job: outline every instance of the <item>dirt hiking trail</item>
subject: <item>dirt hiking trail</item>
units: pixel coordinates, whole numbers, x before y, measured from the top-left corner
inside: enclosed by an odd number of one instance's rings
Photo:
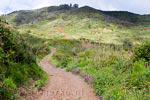
[[[93,92],[93,89],[78,76],[72,75],[72,73],[68,72],[67,72],[63,69],[56,68],[51,64],[49,62],[49,58],[56,52],[55,48],[52,48],[51,46],[51,53],[43,58],[39,63],[41,67],[50,77],[50,81],[42,88],[42,92],[38,95],[37,94],[36,100],[98,100]]]

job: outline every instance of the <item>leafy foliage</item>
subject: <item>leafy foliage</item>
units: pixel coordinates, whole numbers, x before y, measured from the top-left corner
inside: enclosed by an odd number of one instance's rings
[[[137,61],[143,59],[148,62],[150,62],[150,41],[147,41],[138,46],[134,49],[134,53],[133,57],[134,61]]]
[[[24,41],[23,38],[20,34],[20,37],[17,32],[18,31],[16,31],[12,29],[11,30],[11,26],[5,26],[4,24],[0,23],[0,49],[1,53],[0,51],[1,58],[0,62],[6,64],[10,61],[21,62],[27,62],[27,63],[31,61],[35,61],[35,59],[33,58],[34,57],[28,54],[32,52],[31,50],[30,52],[31,48],[26,47],[28,46],[24,43],[25,39]],[[26,48],[27,50],[27,48],[30,50],[27,52]]]
[[[19,86],[23,86],[28,84],[29,80],[33,80],[33,82],[37,80],[38,80],[43,84],[38,84],[35,86],[40,87],[45,83],[47,75],[40,69],[36,63],[36,59],[37,55],[36,56],[37,48],[30,46],[27,43],[23,36],[24,35],[21,35],[12,27],[6,24],[0,20],[0,71],[0,99],[5,100],[17,100],[21,97],[19,96],[20,92],[18,88]]]
[[[140,64],[140,62],[135,62],[133,67],[132,72],[129,76],[128,79],[128,83],[130,83],[126,85],[128,85],[128,87],[132,88],[133,87],[137,89],[142,89],[146,91],[149,91],[150,87],[149,89],[150,82],[149,78],[150,80],[150,69],[149,68],[145,68],[147,67],[143,64]]]

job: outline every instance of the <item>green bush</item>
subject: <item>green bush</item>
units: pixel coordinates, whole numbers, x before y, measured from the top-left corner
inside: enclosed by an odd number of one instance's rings
[[[145,66],[146,65],[139,63],[141,62],[135,62],[131,73],[128,78],[127,81],[128,84],[127,84],[129,88],[133,88],[133,87],[137,89],[141,89],[139,90],[143,89],[147,89],[149,92],[150,88],[149,85],[150,87],[150,79],[149,81],[150,77],[150,69]]]
[[[54,59],[57,59],[55,60],[59,61],[57,65],[59,66],[57,67],[66,67],[71,60],[70,56],[64,53],[65,54],[61,54],[59,51],[53,55]]]
[[[1,22],[0,23],[0,54],[1,56],[0,61],[1,59],[0,63],[1,62],[5,64],[8,64],[9,61],[20,62],[25,62],[29,63],[31,61],[35,61],[34,57],[32,56],[33,54],[31,47],[27,46],[27,45],[22,35],[21,35],[14,29],[10,26],[7,26]]]
[[[33,47],[27,43],[29,40],[29,39],[25,38],[24,37],[24,36],[19,34],[14,28],[3,23],[2,23],[0,19],[0,100],[19,100],[19,91],[17,88],[21,86],[23,87],[24,86],[28,85],[29,81],[33,79],[33,83],[38,80],[39,81],[35,83],[38,84],[38,87],[42,86],[46,80],[47,78],[47,76],[46,75],[36,63],[36,53],[38,49],[37,47]],[[35,37],[30,37],[30,39],[31,40]]]
[[[84,67],[89,64],[91,60],[87,58],[80,58],[79,57],[77,66],[80,67]]]
[[[121,58],[117,61],[116,61],[114,65],[113,66],[115,69],[116,70],[119,72],[120,71],[121,72],[125,72],[131,70],[131,65],[129,65],[133,63],[127,59]]]
[[[147,41],[143,43],[138,46],[134,49],[134,53],[133,57],[134,61],[138,61],[142,59],[143,59],[148,62],[150,62],[150,41]]]
[[[17,91],[16,85],[13,80],[12,78],[4,78],[2,83],[3,85],[4,86],[0,87],[0,96],[1,98],[0,99],[4,100],[2,99],[6,100],[4,99],[9,100],[16,100],[16,97],[13,95],[16,94],[18,90]]]

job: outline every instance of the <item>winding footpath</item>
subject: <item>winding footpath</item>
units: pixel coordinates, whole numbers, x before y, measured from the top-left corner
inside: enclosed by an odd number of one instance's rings
[[[50,81],[42,88],[42,92],[38,95],[37,94],[36,100],[98,100],[94,93],[93,94],[93,89],[78,76],[72,75],[72,73],[68,72],[67,72],[63,69],[56,68],[51,64],[49,62],[49,58],[56,52],[55,48],[52,48],[51,46],[51,53],[43,58],[40,62],[39,64],[43,70],[47,73],[50,79]]]

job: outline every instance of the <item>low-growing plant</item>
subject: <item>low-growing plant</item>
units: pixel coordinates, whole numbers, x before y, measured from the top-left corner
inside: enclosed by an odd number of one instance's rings
[[[113,70],[113,68],[106,68],[102,69],[102,70],[97,72],[94,76],[93,82],[93,86],[95,90],[95,93],[99,96],[103,96],[106,91],[114,85],[115,76],[114,76],[112,72]]]
[[[150,79],[149,81],[150,77],[150,74],[149,76],[150,72],[150,69],[145,66],[146,65],[139,63],[141,62],[135,62],[133,66],[133,67],[132,71],[127,80],[128,82],[128,84],[127,84],[129,88],[133,88],[134,87],[140,90],[142,89],[146,89],[148,92],[150,89],[149,84],[150,86]]]
[[[133,47],[133,45],[130,39],[127,38],[123,40],[123,46],[125,50],[129,50],[130,48],[130,51]]]
[[[15,100],[18,98],[13,95],[15,94],[19,94],[18,91],[17,87],[12,78],[4,78],[2,84],[3,84],[1,88],[0,86],[0,96],[1,98],[0,99],[4,100],[2,99],[6,100],[4,99],[9,100]]]

